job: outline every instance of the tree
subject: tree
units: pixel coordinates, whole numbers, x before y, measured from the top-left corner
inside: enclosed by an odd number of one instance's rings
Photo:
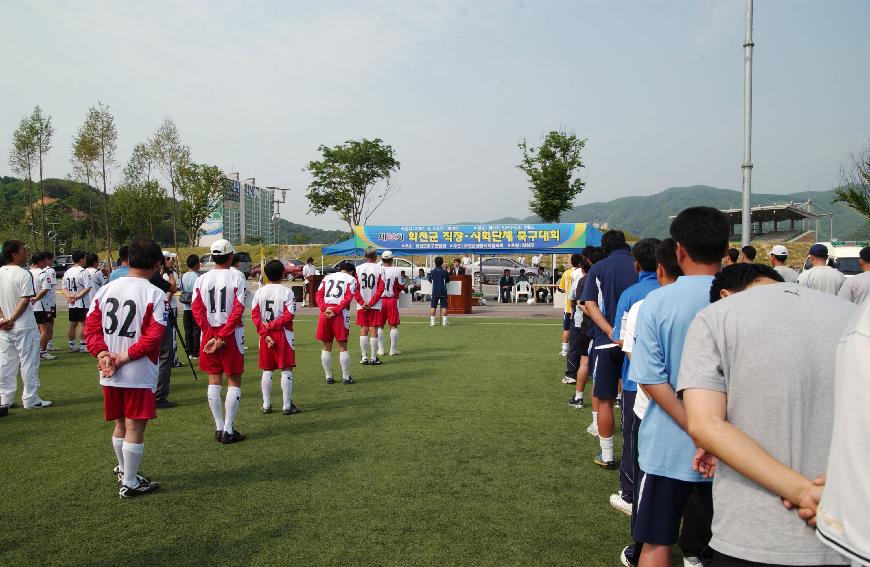
[[[575,134],[561,131],[550,131],[544,138],[539,148],[530,147],[524,138],[518,145],[523,155],[522,162],[516,167],[525,172],[529,179],[532,196],[529,206],[531,211],[541,218],[542,222],[559,222],[562,213],[571,209],[575,198],[584,190],[585,183],[575,176],[583,166],[580,154],[586,143],[586,139],[578,139]]]
[[[93,249],[96,250],[96,231],[92,199],[90,190],[91,180],[96,178],[97,164],[100,154],[100,149],[93,123],[87,120],[79,129],[73,140],[73,156],[71,160],[74,179],[85,182],[88,188],[87,198],[91,229],[91,241]]]
[[[180,204],[182,225],[187,231],[190,246],[196,246],[201,232],[201,227],[222,201],[226,190],[227,180],[220,168],[204,164],[189,163],[178,170],[178,185],[179,193],[183,199]]]
[[[110,107],[102,103],[98,103],[96,107],[90,107],[84,127],[92,131],[98,147],[98,158],[97,163],[102,180],[104,219],[108,258],[112,260],[112,244],[109,221],[108,174],[115,165],[115,154],[117,150],[117,131],[113,116],[110,111]]]
[[[40,193],[41,199],[40,203],[41,221],[42,245],[44,249],[46,245],[45,211],[46,205],[44,189],[42,184],[43,178],[44,159],[46,155],[51,148],[51,141],[54,131],[51,115],[45,116],[40,108],[37,104],[32,112],[29,121],[29,126],[31,130],[38,162],[38,168],[40,184]]]
[[[189,147],[181,143],[176,124],[166,116],[150,142],[151,150],[159,167],[169,182],[171,190],[172,204],[172,224],[173,244],[178,255],[177,220],[177,207],[176,192],[180,185],[181,172],[190,162],[190,152]]]
[[[352,233],[354,225],[364,224],[394,190],[390,183],[390,175],[400,169],[400,163],[395,159],[393,148],[377,138],[373,140],[364,139],[360,141],[350,140],[341,145],[330,147],[322,145],[317,148],[323,158],[319,161],[310,161],[306,169],[313,177],[306,194],[310,204],[309,211],[318,216],[332,209],[348,224]]]
[[[9,157],[9,164],[13,171],[22,176],[26,174],[28,189],[28,202],[29,220],[32,226],[34,222],[33,205],[32,171],[36,161],[36,144],[33,131],[28,116],[20,121],[19,126],[13,133],[13,142]],[[35,237],[33,230],[29,230],[32,248],[36,247]]]
[[[842,202],[866,217],[870,220],[870,146],[856,154],[850,155],[848,164],[841,169],[841,187],[834,190],[837,196],[834,202]]]
[[[119,202],[132,205],[130,209],[120,210],[120,215],[133,235],[147,234],[153,239],[157,230],[163,221],[166,202],[166,191],[153,176],[156,171],[156,161],[152,148],[148,145],[140,143],[135,146],[127,165],[124,169],[124,180],[123,185],[116,188],[115,198],[123,188],[121,199],[114,199]]]

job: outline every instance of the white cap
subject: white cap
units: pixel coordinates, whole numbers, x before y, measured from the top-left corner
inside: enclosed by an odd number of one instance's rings
[[[388,260],[393,258],[393,254],[391,251],[387,250],[383,252],[381,257],[385,260]]]
[[[176,257],[176,253],[164,250],[163,253],[164,257],[169,258],[174,258]]]
[[[788,251],[786,247],[782,245],[776,245],[772,247],[770,254],[777,256],[788,256]]]
[[[220,239],[213,242],[210,246],[210,251],[212,254],[223,255],[229,254],[234,252],[233,246],[228,240],[224,239]]]

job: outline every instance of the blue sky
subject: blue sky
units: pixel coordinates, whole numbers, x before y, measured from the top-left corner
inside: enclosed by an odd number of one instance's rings
[[[259,184],[293,187],[282,213],[288,220],[326,227],[341,227],[335,215],[307,216],[305,163],[317,157],[316,146],[362,137],[379,137],[394,146],[403,168],[393,181],[400,189],[369,221],[378,224],[430,223],[527,215],[529,194],[524,176],[516,167],[520,138],[536,142],[545,131],[562,127],[588,139],[583,176],[588,185],[577,204],[654,193],[671,186],[705,184],[736,189],[741,186],[744,1],[528,2],[503,1],[365,2],[169,2],[101,2],[0,0],[0,66],[5,74],[0,96],[0,172],[5,172],[12,130],[36,103],[53,115],[57,132],[45,174],[61,178],[69,173],[70,141],[90,106],[101,100],[112,107],[120,130],[118,160],[125,163],[134,144],[148,138],[165,114],[175,120],[195,159],[255,178]],[[848,154],[870,144],[869,1],[756,0],[755,27],[753,189],[767,193],[831,189]]]

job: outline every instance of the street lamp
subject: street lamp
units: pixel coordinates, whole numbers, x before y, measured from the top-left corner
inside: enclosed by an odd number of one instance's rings
[[[289,188],[281,188],[273,186],[268,186],[265,188],[273,190],[273,199],[272,203],[273,209],[272,219],[273,231],[273,244],[280,244],[280,240],[278,239],[277,228],[277,222],[280,218],[279,205],[286,203],[286,192],[290,190]],[[275,196],[275,192],[281,191],[281,198],[279,201]]]

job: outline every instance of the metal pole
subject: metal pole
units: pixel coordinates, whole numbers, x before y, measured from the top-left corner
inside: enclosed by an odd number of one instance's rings
[[[752,107],[752,52],[754,45],[752,38],[753,0],[746,0],[746,22],[744,48],[744,158],[742,166],[743,177],[742,222],[742,246],[750,245],[752,233],[751,214],[751,174],[753,165],[751,159],[751,129]]]

